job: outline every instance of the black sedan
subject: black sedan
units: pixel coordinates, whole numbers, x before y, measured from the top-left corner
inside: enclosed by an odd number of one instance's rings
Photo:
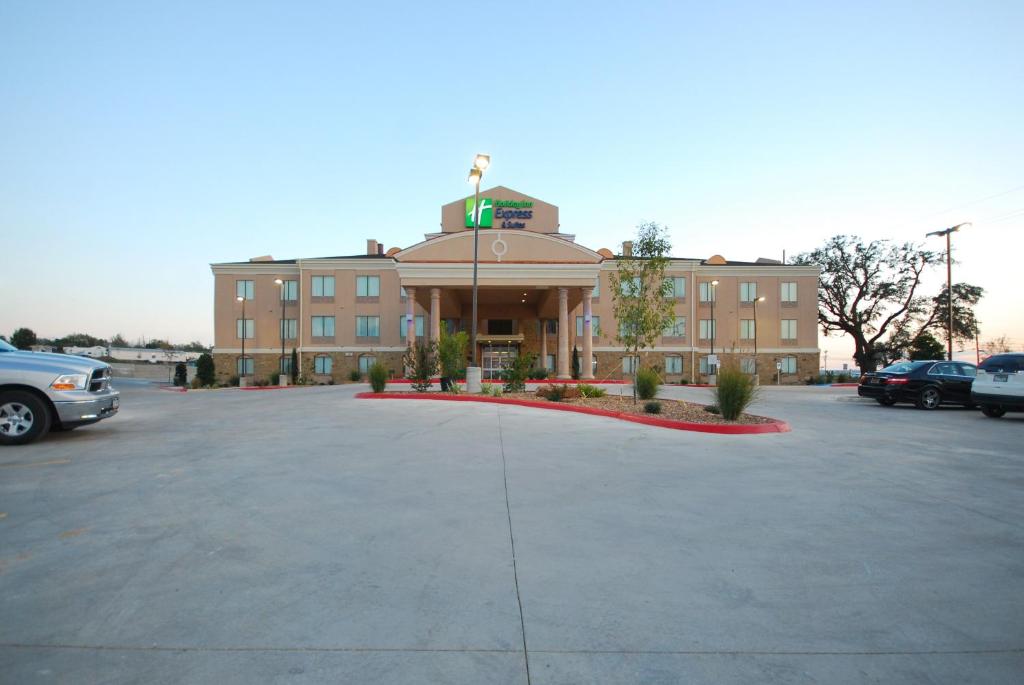
[[[971,407],[971,387],[977,368],[971,364],[953,361],[912,361],[895,363],[879,371],[863,374],[858,387],[858,395],[875,399],[885,407],[900,402],[910,402],[922,409],[934,409],[944,403],[957,404]]]

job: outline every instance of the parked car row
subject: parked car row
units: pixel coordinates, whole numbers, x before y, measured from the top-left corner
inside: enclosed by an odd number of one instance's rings
[[[877,371],[864,374],[858,386],[858,395],[874,399],[884,406],[890,406],[899,402],[912,403],[920,409],[931,410],[943,404],[956,404],[972,408],[978,406],[987,417],[999,418],[1009,411],[1024,411],[1024,353],[994,354],[977,366],[965,362],[941,360],[898,362]]]

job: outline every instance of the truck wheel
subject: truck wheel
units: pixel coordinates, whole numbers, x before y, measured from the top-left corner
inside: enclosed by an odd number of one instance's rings
[[[43,436],[49,431],[52,421],[49,409],[44,401],[30,393],[22,391],[0,392],[0,445],[15,445],[29,443]]]
[[[981,410],[984,415],[991,418],[1000,418],[1007,412],[1003,407],[996,405],[982,405]]]

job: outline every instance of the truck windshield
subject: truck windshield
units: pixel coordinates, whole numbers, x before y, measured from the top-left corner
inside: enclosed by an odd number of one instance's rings
[[[4,341],[0,339],[0,353],[5,352],[11,352],[16,351],[16,348]]]

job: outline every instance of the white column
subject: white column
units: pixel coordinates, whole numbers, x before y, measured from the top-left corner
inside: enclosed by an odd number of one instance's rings
[[[405,287],[407,296],[406,301],[406,343],[409,348],[415,345],[415,303],[415,297],[416,289],[413,287]]]
[[[440,288],[431,288],[430,293],[430,301],[431,305],[430,312],[430,332],[431,340],[436,343],[440,340]]]
[[[558,342],[557,378],[562,379],[571,379],[569,352],[568,321],[568,288],[558,287],[559,309]]]
[[[583,308],[583,346],[580,374],[580,378],[584,380],[591,380],[594,378],[592,360],[593,355],[592,326],[592,288],[582,288]]]

